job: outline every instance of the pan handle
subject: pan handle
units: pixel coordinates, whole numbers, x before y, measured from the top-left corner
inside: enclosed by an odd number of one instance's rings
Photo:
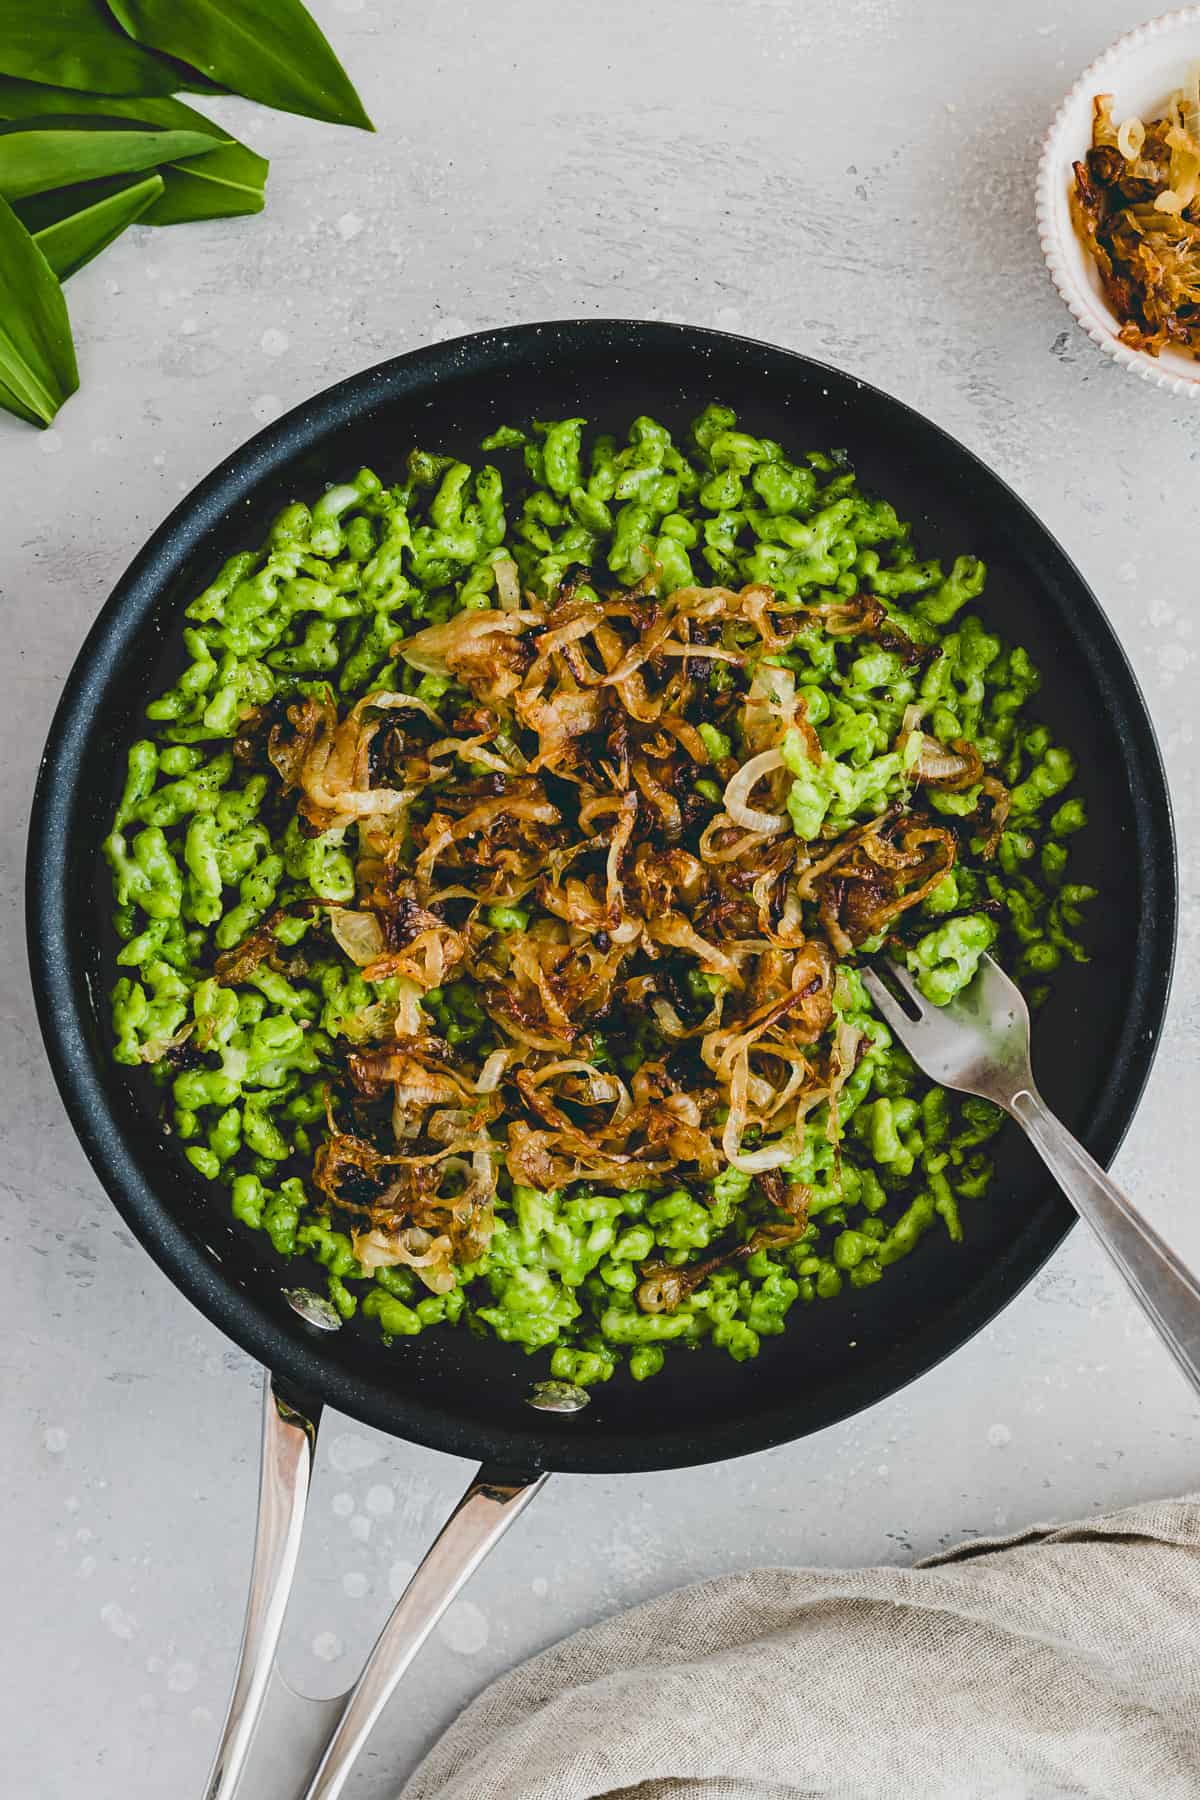
[[[223,1731],[205,1793],[205,1800],[232,1800],[240,1783],[252,1741],[264,1705],[298,1559],[314,1461],[320,1406],[306,1407],[303,1413],[283,1397],[270,1377],[264,1383],[263,1433],[257,1525],[249,1597],[234,1686]]]
[[[292,1712],[286,1743],[295,1766],[286,1771],[274,1757],[273,1780],[292,1778],[298,1785],[288,1791],[307,1800],[337,1800],[358,1755],[398,1683],[435,1626],[481,1562],[548,1479],[547,1474],[527,1475],[486,1467],[479,1470],[398,1601],[353,1688],[339,1702],[315,1702],[295,1693],[279,1678],[275,1658],[297,1564],[314,1459],[321,1407],[286,1399],[272,1375],[265,1382],[262,1457],[257,1530],[246,1619],[231,1701],[204,1800],[236,1800],[263,1711],[274,1714],[282,1691]]]
[[[493,1547],[543,1486],[549,1475],[525,1476],[482,1466],[402,1594],[350,1694],[304,1800],[338,1800],[355,1761],[394,1690],[440,1618]]]

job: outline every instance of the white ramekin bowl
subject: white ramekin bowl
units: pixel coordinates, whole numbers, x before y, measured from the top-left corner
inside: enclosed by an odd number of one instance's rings
[[[1104,296],[1095,265],[1075,231],[1069,206],[1073,162],[1082,159],[1091,144],[1093,96],[1105,92],[1113,94],[1113,118],[1119,122],[1133,113],[1147,119],[1158,114],[1167,99],[1200,60],[1200,4],[1156,18],[1121,37],[1084,71],[1061,105],[1044,139],[1037,180],[1037,229],[1051,278],[1072,314],[1094,343],[1127,369],[1181,397],[1200,399],[1200,362],[1175,349],[1165,349],[1156,357],[1119,342],[1119,322]]]

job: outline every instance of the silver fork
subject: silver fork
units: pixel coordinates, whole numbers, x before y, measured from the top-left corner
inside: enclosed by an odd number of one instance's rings
[[[893,962],[883,962],[878,969],[863,969],[863,980],[880,1013],[923,1071],[939,1084],[985,1098],[1001,1107],[1019,1124],[1080,1216],[1092,1227],[1183,1372],[1200,1391],[1200,1284],[1102,1169],[1048,1109],[1037,1090],[1030,1065],[1030,1017],[1022,994],[991,957],[984,955],[977,978],[946,1007],[934,1006],[922,996],[909,972]]]

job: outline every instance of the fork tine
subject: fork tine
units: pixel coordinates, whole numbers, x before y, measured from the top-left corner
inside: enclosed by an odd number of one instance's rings
[[[885,1021],[902,1040],[913,1024],[874,968],[865,967],[860,970],[863,982],[875,1006]]]
[[[1028,1004],[1019,986],[990,954],[986,953],[980,959],[979,983],[988,1005],[993,1010],[1000,1005],[1006,1006],[1012,1014],[1028,1023],[1029,1017]]]
[[[883,962],[890,978],[918,1010],[918,1015],[922,1015],[927,1010],[928,1004],[921,992],[914,978],[905,966],[891,958],[885,958]],[[908,1023],[912,1024],[918,1021],[908,1019]]]
[[[989,952],[984,952],[979,959],[979,969],[981,973],[997,991],[1011,992],[1021,998],[1021,991],[1017,984],[1007,973]]]

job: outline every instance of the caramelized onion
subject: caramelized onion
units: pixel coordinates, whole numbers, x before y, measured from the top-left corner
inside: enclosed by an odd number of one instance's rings
[[[987,861],[995,857],[1011,808],[1011,796],[1008,789],[996,776],[984,776],[981,786],[981,800],[986,799],[991,809],[987,829],[982,836],[980,853]]]
[[[749,804],[749,795],[761,780],[783,766],[782,752],[776,748],[763,751],[742,765],[726,785],[723,800],[726,813],[733,822],[746,830],[771,835],[784,829],[787,820],[783,815],[756,809]]]
[[[274,930],[286,915],[282,909],[277,909],[266,918],[235,947],[218,955],[214,963],[213,971],[216,981],[222,985],[234,985],[246,981],[264,961],[270,962],[278,956],[279,946]]]
[[[497,593],[501,609],[507,611],[519,611],[521,599],[518,567],[509,557],[503,557],[494,564],[497,587]]]
[[[330,930],[336,942],[353,963],[361,967],[371,963],[382,956],[387,947],[382,926],[375,912],[358,912],[342,908],[332,907],[329,912]]]
[[[920,734],[919,752],[909,767],[912,777],[926,786],[952,791],[962,791],[980,781],[983,775],[982,759],[973,745],[962,739],[954,739],[946,746],[927,734]],[[903,733],[896,746],[906,752],[913,733]]]
[[[644,1268],[636,1297],[643,1310],[672,1310],[711,1269],[802,1233],[809,1195],[784,1172],[803,1147],[807,1117],[827,1102],[829,1139],[840,1156],[838,1096],[862,1052],[863,1036],[834,1010],[837,961],[929,893],[955,861],[951,830],[895,804],[828,843],[802,843],[788,828],[788,764],[798,741],[815,765],[825,756],[792,670],[764,661],[802,631],[875,639],[921,656],[869,594],[799,611],[764,584],[657,592],[653,576],[627,592],[601,593],[586,569],[573,568],[546,602],[522,593],[515,563],[494,562],[497,607],[469,610],[409,637],[396,652],[409,669],[455,683],[438,705],[380,689],[340,714],[329,689],[296,703],[268,734],[267,755],[306,832],[340,830],[339,844],[355,862],[356,896],[342,905],[315,901],[339,951],[373,993],[335,1037],[330,1092],[353,1129],[331,1130],[316,1152],[312,1183],[330,1210],[352,1215],[355,1253],[366,1270],[406,1266],[434,1293],[445,1293],[491,1241],[497,1177],[546,1191],[585,1181],[621,1192],[670,1180],[704,1183],[730,1166],[755,1177],[770,1214],[751,1239],[687,1270]],[[1007,794],[967,743],[927,737],[916,706],[905,711],[900,740],[919,735],[914,783],[960,792],[979,781],[991,853],[1007,813]],[[275,912],[216,965],[217,980],[243,980],[278,955]],[[723,785],[719,812],[696,788],[715,768]]]
[[[376,1227],[365,1233],[355,1232],[350,1235],[355,1256],[368,1274],[381,1267],[404,1266],[411,1268],[426,1287],[435,1294],[444,1294],[455,1287],[457,1280],[453,1265],[453,1243],[448,1235],[433,1236],[422,1227],[406,1227],[392,1234]]]

